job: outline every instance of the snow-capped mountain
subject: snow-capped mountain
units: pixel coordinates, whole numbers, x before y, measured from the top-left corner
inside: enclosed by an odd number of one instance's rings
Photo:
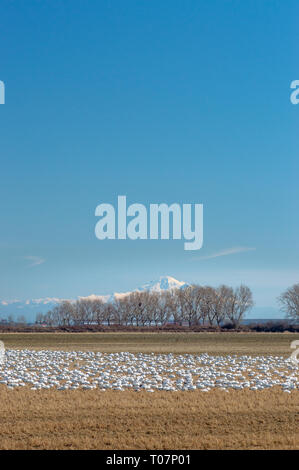
[[[15,319],[23,315],[29,321],[35,321],[36,313],[45,313],[59,303],[66,299],[54,298],[47,297],[47,298],[32,299],[24,301],[14,300],[10,301],[0,300],[0,319],[7,318],[10,314]],[[146,291],[144,290],[159,292],[170,289],[177,288],[182,288],[189,285],[183,281],[179,281],[172,277],[168,276],[163,276],[157,280],[149,282],[134,290],[141,291]],[[131,291],[127,292],[116,292],[110,295],[93,294],[85,297],[77,297],[81,299],[93,299],[100,298],[105,302],[121,298],[131,293]],[[67,299],[69,300],[76,300],[74,299]]]
[[[182,288],[187,286],[188,284],[182,281],[179,281],[174,278],[170,276],[162,276],[157,280],[151,281],[134,290],[140,292],[144,291],[159,292],[166,290],[177,288]],[[111,295],[109,300],[113,302],[113,299],[118,299],[127,295],[131,293],[130,290],[129,292],[119,293],[115,293]]]
[[[168,276],[163,276],[165,277],[160,277],[158,281],[153,281],[149,282],[138,289],[136,290],[143,291],[145,290],[159,292],[166,290],[177,288],[182,288],[187,286],[188,284],[182,281],[179,281],[172,277]]]

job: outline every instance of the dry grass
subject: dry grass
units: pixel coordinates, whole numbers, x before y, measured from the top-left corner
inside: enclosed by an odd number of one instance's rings
[[[299,338],[299,334],[291,333],[238,333],[234,332],[216,333],[164,333],[159,333],[4,333],[0,334],[0,340],[4,341],[6,348],[52,349],[69,350],[86,350],[106,352],[118,352],[125,351],[132,352],[177,353],[181,354],[185,353],[196,354],[206,352],[214,355],[237,354],[264,355],[276,355],[289,356],[291,352],[290,346],[291,341]]]
[[[214,389],[207,393],[198,391],[182,392],[148,392],[81,390],[65,391],[47,390],[33,391],[26,387],[12,390],[0,385],[0,449],[166,449],[299,449],[298,419],[299,415],[299,390],[288,394],[276,389],[257,391],[242,390],[226,392]],[[21,348],[75,350],[89,350],[107,352],[128,351],[132,352],[195,353],[207,352],[214,355],[236,354],[289,356],[290,352],[290,342],[298,338],[298,334],[282,333],[111,333],[9,333],[0,335],[0,340],[4,341],[6,348]]]
[[[228,393],[217,390],[205,393],[199,391],[189,392],[157,392],[150,394],[146,392],[84,391],[80,390],[60,392],[47,390],[35,391],[24,389],[10,391],[1,385],[0,390],[0,414],[1,418],[0,441],[0,449],[187,449],[299,449],[298,419],[299,415],[299,391],[288,395],[277,389],[269,391],[232,391]]]

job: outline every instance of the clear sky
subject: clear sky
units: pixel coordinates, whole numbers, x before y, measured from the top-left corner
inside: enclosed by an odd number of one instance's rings
[[[299,4],[297,0],[279,1],[254,0],[248,1],[211,0],[207,1],[143,0],[113,1],[61,0],[2,1],[0,8],[0,79],[6,84],[6,104],[0,106],[1,205],[0,256],[0,299],[24,299],[50,296],[65,297],[130,290],[148,281],[167,274],[181,280],[203,284],[248,284],[253,290],[257,307],[275,306],[277,294],[299,280],[298,254],[298,140],[299,106],[290,104],[290,82],[299,78],[298,57]],[[128,203],[204,203],[204,247],[199,251],[183,251],[183,241],[99,241],[94,234],[96,206],[103,202],[116,203],[117,195],[127,195]]]

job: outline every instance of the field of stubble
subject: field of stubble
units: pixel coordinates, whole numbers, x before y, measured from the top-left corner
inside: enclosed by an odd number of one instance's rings
[[[237,333],[233,332],[217,333],[166,333],[162,332],[156,333],[121,333],[0,333],[0,340],[4,341],[6,349],[47,349],[68,351],[72,350],[91,351],[99,351],[108,353],[124,351],[128,352],[190,354],[208,353],[214,355],[232,354],[271,355],[289,356],[291,352],[290,345],[291,341],[299,339],[299,335],[294,333]]]
[[[288,394],[275,387],[270,390],[231,390],[228,394],[216,389],[206,393],[200,391],[174,392],[157,391],[152,393],[128,391],[70,390],[31,390],[26,387],[10,390],[4,385],[0,385],[0,449],[205,449],[299,449],[299,390]],[[8,349],[45,349],[114,352],[118,351],[190,354],[208,353],[212,355],[236,354],[241,355],[281,355],[287,357],[290,353],[290,342],[299,337],[292,334],[185,333],[141,334],[136,333],[78,334],[18,334],[1,334],[0,338]]]

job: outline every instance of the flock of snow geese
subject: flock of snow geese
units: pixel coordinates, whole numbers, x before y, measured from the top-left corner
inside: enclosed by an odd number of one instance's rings
[[[245,355],[211,356],[207,354],[194,355],[190,354],[177,355],[173,354],[135,353],[124,352],[116,353],[106,353],[85,351],[21,350],[9,350],[5,351],[5,359],[0,366],[0,383],[10,389],[21,387],[28,387],[32,390],[48,389],[65,390],[82,389],[86,390],[97,389],[102,391],[113,390],[128,390],[152,392],[157,391],[186,391],[199,390],[206,393],[215,388],[228,392],[232,390],[261,390],[278,387],[288,394],[299,388],[298,367],[290,359],[274,356],[262,356],[254,357]]]

